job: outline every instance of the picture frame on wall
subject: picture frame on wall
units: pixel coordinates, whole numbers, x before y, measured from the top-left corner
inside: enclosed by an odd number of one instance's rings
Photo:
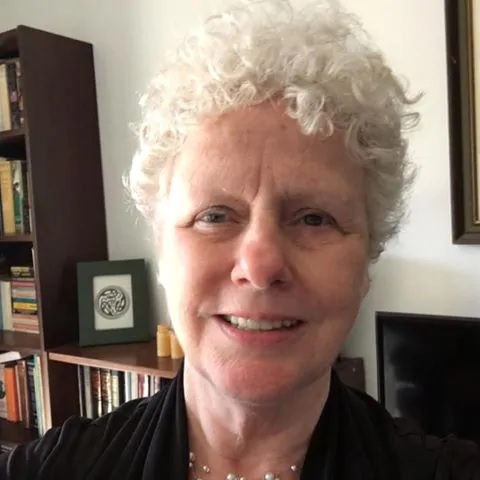
[[[459,244],[480,244],[480,3],[476,0],[445,0],[445,9],[447,44],[448,95],[449,105],[450,161],[452,219],[452,242]]]
[[[132,259],[128,260],[81,262],[77,264],[77,281],[79,324],[79,346],[86,346],[138,342],[150,340],[151,305],[149,295],[146,265],[144,259]]]

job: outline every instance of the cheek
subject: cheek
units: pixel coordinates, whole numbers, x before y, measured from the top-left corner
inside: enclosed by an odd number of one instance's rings
[[[199,241],[198,237],[190,230],[184,229],[173,229],[164,234],[163,247],[158,268],[162,270],[161,276],[172,321],[176,321],[177,317],[194,316],[201,312],[203,302],[208,301],[209,296],[218,290],[214,286],[219,286],[219,282],[224,278],[225,264],[220,248],[216,248],[214,252],[205,242]]]
[[[313,296],[318,298],[320,311],[327,310],[340,313],[344,312],[349,320],[352,316],[352,311],[356,317],[356,311],[368,288],[368,273],[365,249],[361,246],[354,245],[348,248],[339,246],[324,250],[316,261],[312,262],[305,266],[305,271],[309,271],[309,288]]]
[[[311,349],[310,353],[312,358],[319,358],[320,363],[325,362],[332,364],[354,323],[366,289],[366,285],[368,281],[366,262],[363,255],[348,255],[348,249],[337,252],[332,250],[315,264],[322,267],[312,271],[307,296],[315,301],[310,306],[312,310],[312,317],[315,321],[312,325],[312,334],[309,340]]]
[[[224,262],[224,259],[221,254],[221,247],[212,249],[210,245],[206,242],[199,241],[196,234],[190,230],[180,230],[172,237],[173,241],[170,246],[169,250],[165,252],[164,256],[168,265],[169,272],[174,275],[178,282],[193,285],[200,282],[213,279]]]

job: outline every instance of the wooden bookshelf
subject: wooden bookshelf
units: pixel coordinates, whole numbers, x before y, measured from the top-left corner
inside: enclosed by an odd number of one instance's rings
[[[41,344],[40,335],[31,333],[27,333],[4,330],[0,330],[0,351],[17,351],[24,355],[29,355],[41,353]]]
[[[15,445],[29,442],[36,439],[38,435],[35,429],[28,429],[24,427],[21,423],[13,423],[3,419],[0,419],[0,443]]]
[[[16,350],[24,355],[39,354],[41,362],[44,399],[43,414],[47,428],[60,423],[76,411],[77,375],[71,365],[49,362],[47,356],[48,349],[78,341],[78,322],[76,268],[78,262],[108,260],[103,181],[93,53],[93,46],[89,43],[21,25],[0,35],[0,59],[20,59],[24,127],[9,131],[0,132],[0,157],[25,160],[29,177],[29,200],[32,234],[0,236],[0,253],[6,260],[7,265],[35,265],[35,278],[40,334],[36,335],[8,331],[0,332],[0,351]],[[0,423],[0,440],[21,443],[32,438],[17,425]]]
[[[76,345],[69,345],[60,347],[50,350],[48,354],[49,360],[71,364],[118,370],[130,371],[163,377],[164,378],[173,378],[179,369],[182,361],[169,358],[156,357],[156,341],[152,340],[148,342],[113,345],[86,347],[80,347]]]

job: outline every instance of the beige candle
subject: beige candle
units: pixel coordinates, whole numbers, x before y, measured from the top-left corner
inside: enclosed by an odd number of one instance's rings
[[[156,336],[157,342],[157,357],[169,357],[171,353],[170,344],[171,343],[170,338],[170,334],[168,328],[164,325],[157,325],[157,332]]]
[[[183,358],[184,354],[182,349],[174,332],[170,330],[170,351],[172,359],[179,359]]]

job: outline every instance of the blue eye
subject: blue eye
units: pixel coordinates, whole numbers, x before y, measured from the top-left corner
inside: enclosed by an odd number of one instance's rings
[[[324,213],[320,214],[316,214],[310,213],[312,214],[307,214],[302,217],[302,220],[306,225],[311,226],[319,226],[332,225],[334,222],[332,218],[332,217],[327,214]]]
[[[227,221],[227,215],[225,212],[219,211],[208,211],[201,215],[198,219],[198,221],[209,224],[223,223]]]
[[[206,223],[222,223],[226,221],[227,217],[228,216],[224,213],[218,212],[210,212],[203,215],[201,216],[199,220]]]

